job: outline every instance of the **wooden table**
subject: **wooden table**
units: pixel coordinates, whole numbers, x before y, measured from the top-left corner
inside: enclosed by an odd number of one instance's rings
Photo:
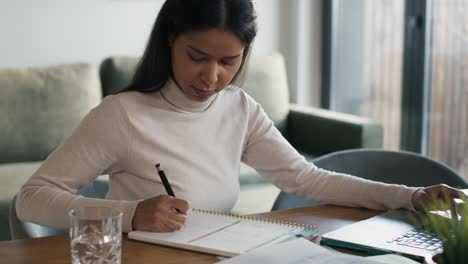
[[[70,250],[70,241],[68,236],[64,235],[55,236],[24,240],[0,241],[0,262],[12,264],[21,263],[71,263]],[[346,225],[374,216],[381,212],[364,209],[361,209],[324,205],[309,207],[269,212],[255,215],[255,216],[271,219],[289,221],[299,223],[316,225],[322,234]],[[126,264],[143,263],[213,263],[219,260],[215,256],[182,250],[140,242],[129,240],[124,235],[122,247],[122,263]]]

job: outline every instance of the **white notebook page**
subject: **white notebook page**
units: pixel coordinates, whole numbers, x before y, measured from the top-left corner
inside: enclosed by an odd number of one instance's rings
[[[297,234],[302,234],[305,228],[278,224],[245,218],[214,213],[196,211],[192,211],[188,214],[185,226],[180,230],[169,233],[160,233],[140,231],[129,232],[129,238],[153,243],[166,245],[210,253],[230,256],[239,254],[268,245],[292,238]],[[312,233],[316,233],[313,229]]]

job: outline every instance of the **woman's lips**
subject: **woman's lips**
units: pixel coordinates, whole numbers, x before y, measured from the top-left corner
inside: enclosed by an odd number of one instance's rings
[[[212,91],[208,91],[196,88],[197,87],[192,86],[192,89],[196,95],[203,98],[211,96],[214,92]]]

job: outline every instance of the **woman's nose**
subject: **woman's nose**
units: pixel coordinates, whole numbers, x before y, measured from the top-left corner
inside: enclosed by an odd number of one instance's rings
[[[201,76],[202,80],[208,87],[205,88],[208,88],[214,84],[218,81],[218,76],[219,72],[218,65],[215,63],[207,63],[203,69]]]

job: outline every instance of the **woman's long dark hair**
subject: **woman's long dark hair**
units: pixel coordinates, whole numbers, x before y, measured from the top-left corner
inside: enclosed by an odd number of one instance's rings
[[[172,74],[172,68],[171,51],[169,45],[169,38],[175,39],[179,34],[186,33],[196,30],[201,30],[213,28],[220,28],[234,33],[245,45],[241,66],[231,82],[237,84],[242,81],[245,70],[246,61],[250,52],[252,42],[256,35],[256,18],[254,8],[251,0],[166,0],[161,9],[157,17],[144,53],[137,67],[134,75],[129,85],[122,91],[156,92],[165,84]]]

